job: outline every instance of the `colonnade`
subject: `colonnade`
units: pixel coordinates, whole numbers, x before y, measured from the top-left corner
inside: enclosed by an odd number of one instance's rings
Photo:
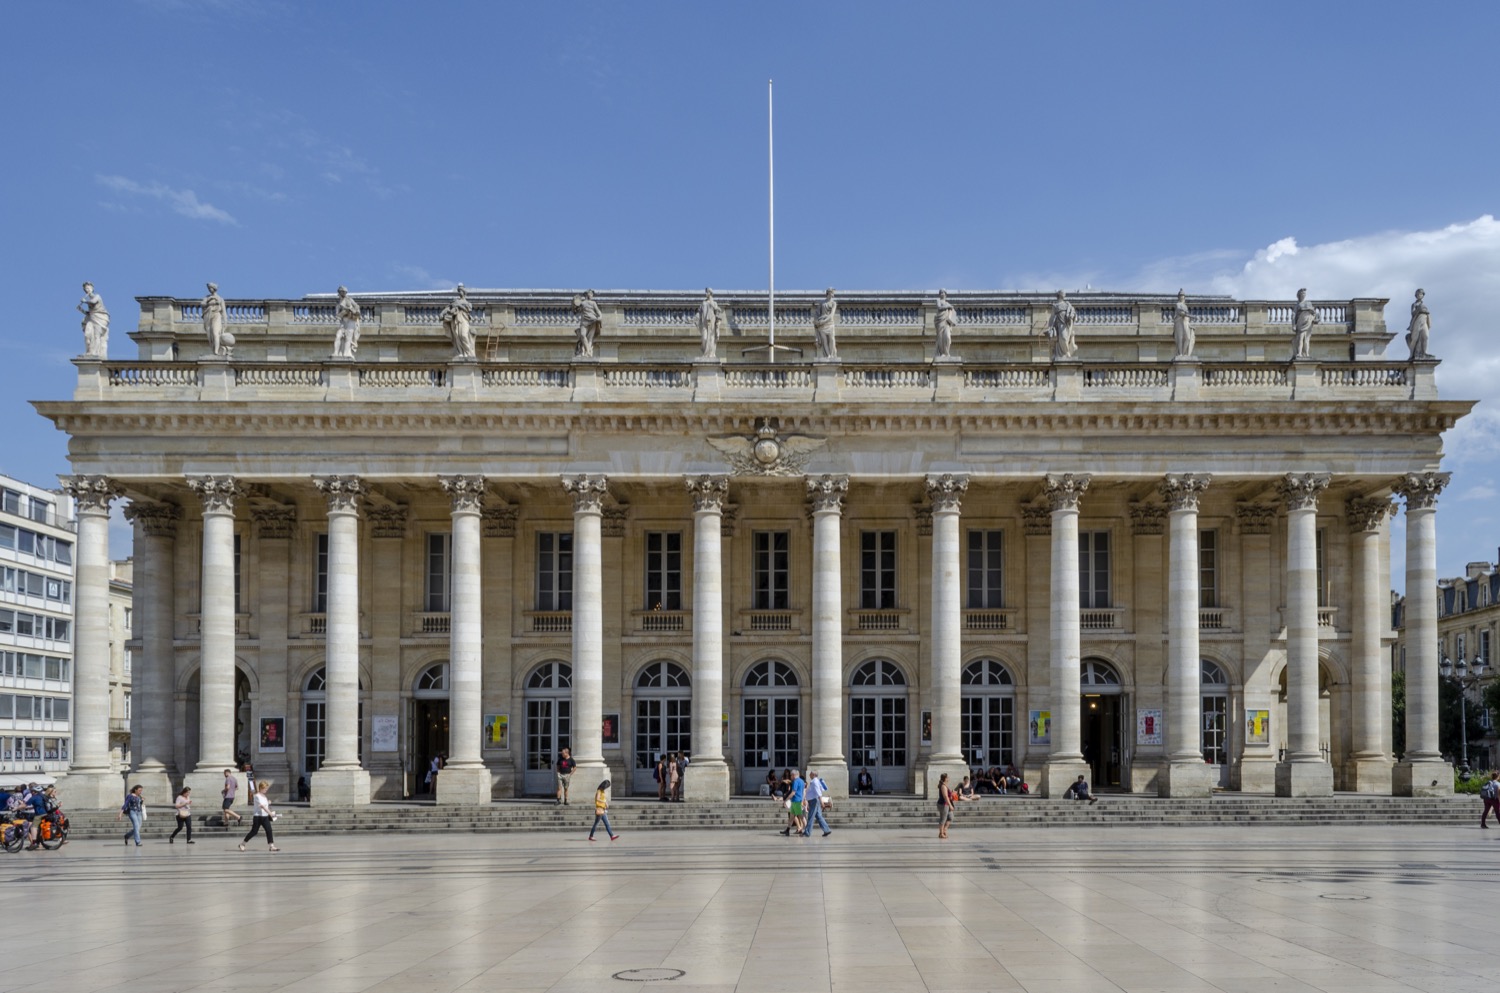
[[[173,699],[173,608],[171,565],[178,507],[138,500],[126,511],[137,527],[139,665],[134,780],[167,781],[179,775],[211,797],[233,759],[235,650],[233,514],[245,488],[231,476],[204,475],[184,480],[203,505],[199,764],[192,770],[173,769],[171,727],[162,710]],[[359,521],[366,486],[356,475],[328,475],[312,479],[328,502],[327,753],[312,783],[316,803],[359,804],[370,800],[370,779],[358,755]],[[79,504],[74,744],[68,803],[81,807],[118,805],[120,782],[108,772],[108,640],[106,614],[109,508],[121,488],[104,476],[72,476],[64,484]],[[1287,754],[1275,770],[1278,795],[1317,795],[1332,791],[1332,769],[1318,749],[1318,611],[1316,521],[1317,500],[1331,483],[1328,474],[1297,473],[1276,484],[1288,519],[1286,560]],[[1166,747],[1157,782],[1163,796],[1202,795],[1210,790],[1200,750],[1198,503],[1212,481],[1203,473],[1172,473],[1158,483],[1169,519]],[[452,500],[450,760],[438,783],[439,803],[487,803],[492,783],[481,754],[481,515],[486,479],[478,475],[443,475],[437,480]],[[721,745],[724,653],[721,528],[730,477],[709,474],[684,479],[693,505],[692,743],[686,796],[701,801],[728,798],[731,778]],[[1078,517],[1092,478],[1086,473],[1046,475],[1041,488],[1050,513],[1050,749],[1040,775],[1042,793],[1058,797],[1085,768],[1080,739],[1081,624]],[[804,479],[812,515],[812,666],[815,722],[811,762],[839,795],[848,791],[843,735],[844,622],[840,530],[849,477],[830,473]],[[934,735],[925,777],[930,791],[943,771],[955,777],[968,772],[961,741],[962,575],[961,512],[970,477],[949,472],[925,477],[932,517],[931,648]],[[604,641],[602,519],[609,483],[603,474],[567,474],[560,482],[573,499],[572,749],[584,782],[605,771],[602,736]],[[1384,669],[1379,528],[1391,505],[1387,499],[1356,498],[1348,507],[1354,557],[1354,760],[1370,776],[1389,773],[1388,717],[1377,704]],[[1437,735],[1437,618],[1432,596],[1408,597],[1407,754],[1391,779],[1398,795],[1442,792]],[[1407,590],[1436,589],[1435,504],[1449,474],[1428,472],[1405,475],[1393,488],[1407,503]]]

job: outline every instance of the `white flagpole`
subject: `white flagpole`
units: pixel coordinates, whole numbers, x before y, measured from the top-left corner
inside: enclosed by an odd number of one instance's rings
[[[775,304],[774,300],[775,282],[774,249],[775,245],[774,222],[774,117],[773,80],[768,80],[768,201],[769,223],[769,275],[768,318],[769,338],[768,358],[774,362],[775,350]]]

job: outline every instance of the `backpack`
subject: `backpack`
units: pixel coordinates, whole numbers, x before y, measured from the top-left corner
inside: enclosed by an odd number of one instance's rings
[[[1500,782],[1492,779],[1483,786],[1480,791],[1480,796],[1485,799],[1494,800],[1500,797]]]

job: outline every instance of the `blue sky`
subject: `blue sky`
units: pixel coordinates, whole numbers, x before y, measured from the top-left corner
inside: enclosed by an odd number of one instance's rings
[[[288,0],[118,0],[106,3],[8,5],[1,116],[9,147],[0,194],[8,320],[0,331],[7,436],[0,471],[45,484],[66,468],[64,439],[25,402],[70,395],[80,338],[73,308],[81,279],[92,278],[113,312],[113,356],[128,356],[137,295],[195,295],[213,278],[228,298],[450,286],[752,288],[765,286],[765,81],[776,78],[778,287],[1176,290],[1288,297],[1303,284],[1317,297],[1390,296],[1389,322],[1402,327],[1413,288],[1428,289],[1443,395],[1487,401],[1447,441],[1454,482],[1440,509],[1440,573],[1451,575],[1500,546],[1500,352],[1488,325],[1500,287],[1500,225],[1496,221],[1500,4],[1321,4],[473,3],[295,3]]]

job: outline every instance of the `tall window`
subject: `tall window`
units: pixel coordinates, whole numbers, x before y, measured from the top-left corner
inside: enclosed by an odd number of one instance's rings
[[[752,535],[753,553],[753,610],[784,610],[789,608],[788,586],[789,566],[789,531],[757,531]]]
[[[234,611],[237,615],[242,612],[241,599],[241,534],[235,533],[233,537],[233,576],[234,598]]]
[[[1460,633],[1455,635],[1455,661],[1467,661],[1467,638],[1465,633]]]
[[[1228,704],[1229,684],[1227,676],[1221,667],[1209,660],[1201,660],[1201,699],[1202,713],[1201,748],[1205,764],[1221,765],[1227,762],[1226,735],[1228,724]]]
[[[1479,645],[1478,656],[1485,661],[1488,666],[1491,660],[1490,650],[1491,644],[1491,632],[1487,630],[1479,631]]]
[[[451,533],[432,533],[427,535],[426,561],[425,610],[429,612],[443,612],[450,610],[450,577]]]
[[[1199,573],[1200,607],[1214,608],[1219,606],[1217,579],[1219,575],[1217,530],[1202,530],[1199,534]]]
[[[543,532],[537,534],[537,590],[536,609],[540,611],[563,611],[572,609],[572,562],[573,536],[571,532]]]
[[[1316,534],[1315,546],[1316,552],[1316,572],[1317,600],[1318,606],[1323,607],[1329,606],[1328,599],[1329,590],[1326,580],[1325,537],[1325,529],[1317,529]]]
[[[312,613],[326,613],[328,600],[329,537],[326,532],[315,535],[315,553]]]
[[[646,532],[646,599],[645,608],[649,610],[681,610],[682,536],[680,532]]]
[[[896,607],[896,531],[863,531],[861,535],[861,609],[891,609]]]
[[[1102,609],[1111,607],[1110,572],[1110,535],[1108,531],[1080,531],[1079,536],[1080,605],[1083,609]]]
[[[1003,607],[1002,531],[997,530],[972,530],[968,531],[968,608],[973,609],[998,609]]]

